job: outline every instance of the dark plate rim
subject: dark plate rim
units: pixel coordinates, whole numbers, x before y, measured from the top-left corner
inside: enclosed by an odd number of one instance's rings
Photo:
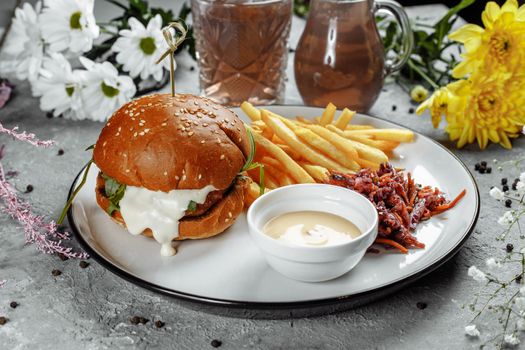
[[[127,281],[146,289],[172,297],[213,306],[220,306],[236,308],[269,310],[274,309],[293,309],[310,308],[331,305],[350,301],[354,304],[370,301],[375,294],[379,297],[386,295],[412,283],[440,267],[458,253],[473,231],[477,222],[480,211],[480,198],[478,186],[472,174],[463,161],[447,148],[438,142],[407,127],[385,119],[360,113],[360,114],[385,121],[406,129],[412,130],[417,136],[429,140],[448,153],[464,168],[473,184],[475,191],[475,214],[467,229],[467,233],[459,243],[445,255],[432,264],[420,271],[389,284],[373,289],[359,293],[332,298],[321,299],[293,302],[262,302],[240,301],[206,297],[174,290],[143,280],[121,269],[96,252],[83,237],[77,226],[70,207],[67,214],[69,223],[76,239],[92,258],[111,272]],[[76,183],[86,166],[84,166],[73,180],[67,199],[70,197]],[[295,107],[318,108],[310,106],[278,104],[264,107]]]

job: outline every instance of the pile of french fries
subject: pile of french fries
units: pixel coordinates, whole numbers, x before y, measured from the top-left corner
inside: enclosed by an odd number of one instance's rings
[[[390,153],[402,142],[413,142],[414,133],[405,129],[379,129],[369,125],[350,124],[355,113],[345,107],[336,120],[337,107],[331,103],[327,105],[321,116],[311,120],[298,116],[294,119],[289,119],[264,109],[258,109],[248,102],[243,102],[241,108],[251,120],[251,125],[246,126],[252,133],[256,146],[254,161],[264,165],[264,182],[266,191],[291,184],[304,183],[327,182],[330,171],[353,173],[363,168],[377,169],[381,163],[388,162]],[[260,195],[259,182],[260,171],[250,170],[248,174],[252,181],[245,203],[247,207]]]

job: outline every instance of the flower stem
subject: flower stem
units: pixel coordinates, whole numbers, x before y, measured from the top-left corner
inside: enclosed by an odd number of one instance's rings
[[[410,58],[407,63],[408,63],[409,67],[413,69],[416,72],[436,90],[440,88],[439,87],[437,83],[435,82],[425,73],[418,67],[414,63]]]

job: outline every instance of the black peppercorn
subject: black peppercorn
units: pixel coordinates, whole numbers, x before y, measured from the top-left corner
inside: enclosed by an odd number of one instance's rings
[[[60,276],[62,273],[61,271],[57,269],[53,269],[51,273],[52,273],[52,275],[56,277],[56,276]]]
[[[408,114],[412,114],[416,111],[415,110],[414,108],[409,108],[408,112],[410,113]]]
[[[34,187],[33,186],[29,184],[30,185],[27,185],[25,193],[29,193],[33,191],[34,189]]]
[[[492,168],[491,167],[487,167],[486,170],[486,171],[489,175],[492,171]]]
[[[504,185],[503,187],[502,185],[502,191],[504,192],[508,192],[509,190],[509,186],[508,185]]]
[[[481,163],[481,166],[486,167],[487,166],[487,162],[485,161],[481,161],[480,165]]]
[[[511,208],[512,202],[510,199],[508,199],[505,201],[505,205],[507,208]]]
[[[482,174],[484,174],[486,172],[486,168],[482,166],[479,168],[479,173]]]
[[[396,105],[392,105],[392,111],[396,111],[397,107]]]
[[[0,316],[0,325],[5,325],[7,323],[8,319],[6,317],[2,316]]]
[[[88,262],[84,261],[80,261],[79,266],[83,269],[87,268],[90,264]]]
[[[514,248],[513,244],[512,243],[508,243],[506,246],[506,251],[508,252],[512,252]]]
[[[211,342],[211,346],[215,348],[217,348],[221,346],[222,344],[222,342],[220,340],[214,339]]]
[[[11,303],[9,304],[11,308],[15,309],[20,305],[15,301],[11,301],[13,302],[9,302]]]
[[[159,320],[157,320],[156,322],[155,320],[155,325],[157,328],[161,328],[164,327],[165,323]]]
[[[417,302],[416,307],[421,310],[425,309],[427,307],[427,303],[423,302]]]
[[[133,325],[141,324],[145,324],[150,321],[149,320],[143,317],[139,316],[134,316],[130,319],[130,323],[135,324]]]
[[[59,253],[57,254],[59,258],[61,261],[65,261],[69,260],[69,258],[63,254],[61,253]]]
[[[57,154],[59,155],[57,156],[62,156],[64,154],[64,150],[63,149],[59,149]]]
[[[516,191],[517,189],[517,183],[513,183],[512,186],[512,190]]]
[[[478,163],[476,163],[474,168],[475,168],[476,171],[480,169],[480,164]]]
[[[194,71],[195,69],[194,65],[193,67],[192,65],[190,68],[190,71]]]
[[[501,181],[501,185],[506,185],[508,183],[508,179],[506,178],[502,178]]]

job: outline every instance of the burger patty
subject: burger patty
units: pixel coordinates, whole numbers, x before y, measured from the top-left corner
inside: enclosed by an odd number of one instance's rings
[[[196,204],[195,210],[186,210],[185,217],[195,217],[203,215],[206,212],[216,203],[222,199],[225,193],[228,189],[223,190],[217,190],[209,192],[204,203],[200,204]],[[100,171],[97,180],[97,190],[103,197],[107,197],[105,191],[105,181]]]

